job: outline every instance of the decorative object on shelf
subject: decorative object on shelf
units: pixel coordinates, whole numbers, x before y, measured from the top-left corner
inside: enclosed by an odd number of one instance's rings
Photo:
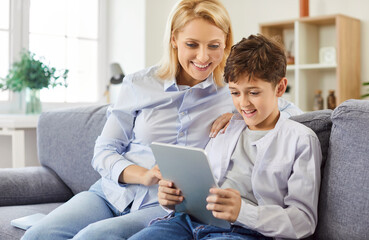
[[[299,14],[300,12],[300,17],[308,17],[309,15],[309,0],[300,0],[299,5],[299,10],[300,8]]]
[[[292,56],[290,51],[288,51],[287,54],[287,64],[290,65],[294,65],[295,61],[295,59],[293,55]]]
[[[336,107],[336,102],[335,91],[333,90],[329,90],[329,94],[327,98],[327,108],[330,109],[334,110]]]
[[[112,88],[111,90],[112,85],[117,85],[123,82],[123,79],[125,76],[121,67],[119,63],[113,63],[110,65],[110,69],[112,77],[110,78],[109,83],[106,87],[106,92],[105,90],[104,97],[105,95],[107,99],[107,103],[110,103],[112,99]],[[115,98],[114,95],[113,98]]]
[[[293,102],[292,96],[291,93],[291,89],[290,85],[287,85],[285,92],[282,97],[287,100],[291,102]]]
[[[369,97],[369,89],[367,93],[362,95],[361,98],[364,98]],[[363,82],[363,86],[369,86],[369,82]]]
[[[322,95],[321,96],[322,91],[320,90],[316,90],[316,93],[314,99],[314,104],[313,109],[314,111],[318,110],[322,110],[324,105],[324,101]]]
[[[319,50],[319,62],[322,64],[336,64],[336,51],[335,47],[321,47]]]
[[[41,105],[39,91],[43,88],[62,86],[67,87],[66,79],[68,75],[69,70],[62,70],[58,71],[53,67],[48,66],[43,61],[35,59],[36,55],[32,52],[23,50],[21,54],[21,58],[19,62],[14,62],[7,76],[0,81],[0,89],[5,90],[10,90],[16,92],[21,92],[22,90],[26,90],[26,114],[37,114],[41,112]],[[64,79],[61,82],[60,79]]]
[[[292,56],[293,41],[291,41],[289,45],[289,48],[288,49],[286,59],[287,57],[287,64],[289,65],[293,65],[295,63],[295,59],[293,55]]]

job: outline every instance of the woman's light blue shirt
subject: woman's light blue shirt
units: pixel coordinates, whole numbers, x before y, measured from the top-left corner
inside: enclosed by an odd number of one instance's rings
[[[134,184],[119,184],[118,179],[120,174],[127,167],[133,164],[150,169],[156,164],[149,145],[153,141],[204,148],[209,140],[209,134],[213,121],[223,113],[231,112],[233,108],[231,97],[227,86],[223,87],[216,86],[211,76],[204,81],[192,87],[177,86],[175,79],[163,81],[155,76],[156,67],[152,67],[128,76],[124,79],[117,103],[114,107],[108,109],[108,120],[101,134],[96,141],[94,157],[91,164],[102,175],[102,188],[108,200],[122,212],[130,202],[134,201],[130,211],[133,211],[157,202],[157,186],[147,187]]]
[[[157,67],[152,67],[125,77],[115,106],[108,109],[107,115],[108,119],[101,134],[96,141],[94,156],[92,163],[95,170],[99,172],[102,177],[102,188],[108,201],[115,206],[118,210],[122,211],[133,201],[131,211],[134,211],[157,202],[157,185],[148,187],[137,184],[122,184],[118,182],[119,176],[126,167],[134,164],[150,169],[155,165],[155,160],[149,146],[153,141],[195,147],[204,148],[209,140],[211,126],[215,119],[221,115],[234,109],[231,96],[227,86],[222,87],[216,86],[211,75],[204,81],[192,87],[178,86],[175,79],[165,80],[158,79],[155,74]],[[295,115],[301,111],[289,102],[281,100],[278,105],[282,111],[289,115]]]

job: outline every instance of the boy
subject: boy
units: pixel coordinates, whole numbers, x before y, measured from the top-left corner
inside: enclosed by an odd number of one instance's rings
[[[166,219],[160,220],[133,236],[132,239],[257,239],[288,238],[299,239],[313,234],[317,223],[317,209],[320,180],[321,150],[319,140],[312,130],[297,122],[290,120],[278,110],[278,97],[282,96],[287,86],[286,71],[286,59],[283,48],[277,43],[261,35],[251,35],[234,46],[227,61],[224,77],[229,86],[235,106],[239,113],[233,117],[226,131],[210,141],[206,148],[214,175],[220,188],[210,188],[207,209],[211,211],[215,217],[229,221],[233,224],[229,230],[195,222],[191,217],[184,213],[176,213]],[[179,190],[169,181],[161,180],[159,184],[159,202],[163,206],[171,209],[183,200]]]

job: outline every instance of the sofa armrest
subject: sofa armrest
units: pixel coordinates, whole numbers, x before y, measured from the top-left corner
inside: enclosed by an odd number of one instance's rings
[[[25,167],[23,168],[10,168],[0,169],[0,206],[2,206],[32,204],[59,202],[64,202],[71,198],[73,195],[69,188],[67,187],[53,171],[45,167]]]
[[[37,134],[38,158],[42,166],[47,167],[55,172],[60,178],[72,191],[75,194],[86,190],[101,177],[91,166],[91,160],[93,157],[95,141],[101,133],[106,121],[106,112],[109,105],[95,105],[86,107],[86,106],[52,110],[44,112],[40,115],[38,123]]]

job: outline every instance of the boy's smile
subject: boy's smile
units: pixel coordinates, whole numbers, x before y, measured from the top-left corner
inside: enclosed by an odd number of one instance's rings
[[[287,78],[282,78],[275,88],[272,83],[271,83],[255,77],[249,80],[249,75],[243,74],[237,79],[237,83],[233,82],[229,82],[229,86],[234,104],[239,113],[242,115],[245,122],[251,130],[269,130],[274,128],[279,118],[278,99],[284,93],[287,83]]]

